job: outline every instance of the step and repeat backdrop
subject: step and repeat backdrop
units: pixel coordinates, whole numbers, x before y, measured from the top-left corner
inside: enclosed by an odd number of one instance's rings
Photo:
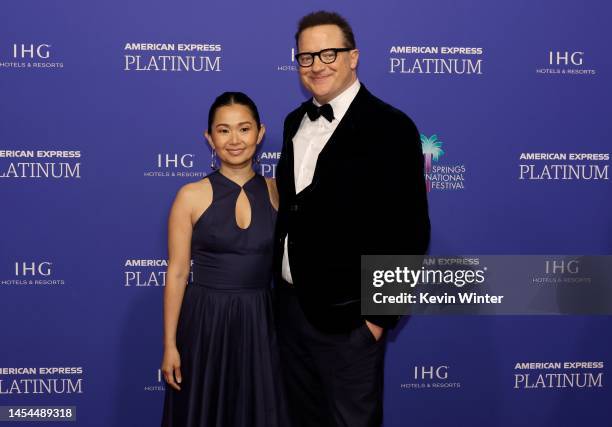
[[[478,254],[504,255],[555,254],[607,255],[612,253],[610,160],[611,114],[610,4],[599,1],[501,1],[471,0],[256,2],[155,1],[101,2],[24,0],[0,5],[0,197],[2,221],[0,244],[0,403],[3,421],[21,418],[6,407],[38,406],[60,413],[82,426],[158,426],[165,384],[159,370],[162,354],[162,300],[167,262],[166,230],[168,210],[179,186],[209,174],[210,151],[203,137],[209,105],[224,90],[243,90],[256,101],[267,129],[258,171],[274,178],[285,115],[308,97],[299,84],[293,37],[299,17],[316,9],[337,10],[352,23],[360,52],[359,79],[375,94],[410,115],[421,133],[432,228],[431,255]],[[386,357],[384,426],[611,426],[612,318],[604,315],[423,316],[407,317],[390,336]],[[376,172],[391,154],[373,140],[371,163],[356,166]],[[388,203],[405,203],[400,194]]]

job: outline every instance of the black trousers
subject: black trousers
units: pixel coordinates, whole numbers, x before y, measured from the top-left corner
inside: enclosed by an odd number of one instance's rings
[[[326,333],[314,328],[304,315],[294,290],[282,284],[276,287],[277,311],[276,315],[282,372],[286,387],[287,400],[293,427],[379,427],[382,422],[382,403],[384,367],[385,335],[377,342],[365,323],[361,326],[347,333]]]

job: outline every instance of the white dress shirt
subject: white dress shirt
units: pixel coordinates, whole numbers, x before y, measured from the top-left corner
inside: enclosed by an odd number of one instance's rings
[[[336,97],[329,102],[333,110],[334,118],[330,123],[322,116],[312,122],[305,113],[298,129],[292,141],[294,157],[294,173],[296,194],[311,184],[319,155],[342,119],[360,89],[360,82],[357,80]],[[284,243],[284,249],[282,261],[282,276],[288,283],[293,283],[288,258],[288,241],[286,236]],[[318,106],[322,105],[313,98],[313,103]]]

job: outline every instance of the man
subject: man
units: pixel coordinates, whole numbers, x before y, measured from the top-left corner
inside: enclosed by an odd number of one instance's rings
[[[296,35],[297,52],[301,83],[314,96],[288,115],[284,124],[283,149],[276,173],[280,199],[275,246],[275,267],[277,287],[279,341],[289,409],[295,426],[379,426],[382,420],[384,332],[398,323],[398,316],[362,316],[360,310],[360,254],[424,254],[427,249],[430,231],[419,133],[413,123],[405,114],[376,98],[358,81],[356,73],[359,55],[351,28],[344,18],[335,13],[320,11],[301,18]]]

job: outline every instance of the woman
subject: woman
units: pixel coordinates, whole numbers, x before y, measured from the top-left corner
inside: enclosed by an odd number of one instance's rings
[[[240,92],[226,92],[219,96],[210,108],[206,136],[213,153],[213,167],[219,161],[219,169],[198,182],[186,184],[178,192],[169,216],[169,259],[164,297],[164,351],[162,371],[167,384],[164,406],[162,426],[261,426],[270,427],[287,425],[284,418],[270,290],[272,271],[273,235],[278,199],[274,183],[253,171],[253,158],[265,132],[255,105],[249,97]],[[192,257],[193,261],[193,281],[186,286]]]

